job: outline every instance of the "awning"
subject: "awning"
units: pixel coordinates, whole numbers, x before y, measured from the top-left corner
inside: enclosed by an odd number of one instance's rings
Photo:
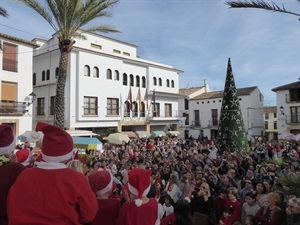
[[[163,131],[152,131],[151,134],[152,137],[163,137],[167,136],[165,132]]]
[[[139,138],[148,138],[150,136],[149,132],[145,131],[135,131]]]
[[[123,132],[119,132],[126,135],[130,138],[136,138],[137,136],[137,134],[135,132],[131,131],[121,131]]]
[[[79,137],[71,137],[73,138],[74,146],[77,148],[92,150],[101,150],[102,148],[102,143],[99,139],[95,138]]]
[[[168,131],[167,134],[172,136],[176,136],[180,135],[180,132],[178,131]]]

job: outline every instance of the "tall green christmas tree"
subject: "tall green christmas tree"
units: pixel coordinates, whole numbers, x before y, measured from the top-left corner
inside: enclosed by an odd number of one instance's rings
[[[248,150],[248,144],[241,111],[234,79],[230,58],[228,60],[227,73],[226,77],[222,103],[219,122],[217,140],[216,138],[216,143],[220,152],[228,151],[231,152],[236,152],[240,153]]]

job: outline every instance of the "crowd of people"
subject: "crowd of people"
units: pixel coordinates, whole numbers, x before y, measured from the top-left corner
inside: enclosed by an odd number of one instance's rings
[[[57,127],[43,123],[38,123],[36,130],[44,133],[40,156],[34,155],[27,142],[16,151],[14,138],[10,127],[0,124],[0,224],[60,224],[123,225],[237,225],[300,225],[300,196],[290,196],[283,193],[284,188],[278,180],[281,175],[292,175],[299,176],[299,163],[300,147],[297,142],[293,143],[285,141],[276,144],[266,143],[259,143],[242,152],[219,152],[212,140],[191,139],[185,140],[178,137],[135,138],[121,145],[103,144],[103,151],[90,155],[84,154],[80,155],[75,151],[71,136],[65,131]],[[281,160],[281,164],[274,164],[276,158]]]

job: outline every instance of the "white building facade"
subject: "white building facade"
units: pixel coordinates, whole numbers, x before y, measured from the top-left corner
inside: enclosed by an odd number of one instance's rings
[[[181,132],[186,138],[191,136],[194,138],[202,138],[215,139],[217,135],[219,119],[223,96],[223,91],[207,91],[195,97],[194,97],[189,100],[189,111],[188,119],[184,125],[180,126]],[[237,89],[237,94],[239,98],[242,115],[245,127],[247,134],[248,141],[254,141],[255,138],[264,136],[264,128],[263,105],[263,96],[258,87],[248,87],[244,88]]]
[[[170,66],[141,59],[137,55],[137,46],[97,34],[86,33],[86,40],[77,40],[70,54],[67,80],[65,90],[65,125],[67,129],[85,129],[92,130],[100,134],[104,133],[108,128],[117,131],[145,131],[149,132],[157,130],[176,130],[179,123],[178,105],[179,93],[179,75],[181,71]],[[34,91],[37,96],[34,106],[34,125],[39,121],[53,123],[56,82],[56,76],[58,72],[59,52],[57,38],[53,37],[49,40],[34,39],[42,47],[35,49],[33,61],[33,77]]]
[[[277,109],[278,119],[277,117],[278,129],[278,135],[286,133],[300,134],[300,81],[299,81],[287,84],[272,89],[276,94]]]
[[[31,104],[34,99],[31,94],[33,89],[32,84],[32,70],[33,48],[39,47],[35,43],[16,37],[1,33],[0,34],[0,40],[2,45],[2,49],[0,52],[0,80],[1,84],[0,89],[0,123],[11,126],[16,136],[21,134],[28,130],[32,130],[32,106]]]

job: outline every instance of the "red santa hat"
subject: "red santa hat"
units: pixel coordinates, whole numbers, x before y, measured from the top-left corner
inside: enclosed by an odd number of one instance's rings
[[[10,126],[6,125],[1,125],[0,123],[0,155],[9,154],[13,152],[15,148],[15,137],[12,130]]]
[[[130,171],[129,170],[128,177],[129,175],[128,184],[128,188],[131,193],[138,197],[139,198],[135,200],[135,203],[138,207],[142,205],[142,201],[141,198],[149,193],[151,187],[150,178],[151,174],[151,170],[137,168]]]
[[[72,137],[64,130],[56,126],[45,123],[39,122],[36,126],[36,131],[41,131],[44,135],[42,145],[42,159],[47,162],[62,162],[71,159],[73,155],[73,149],[74,145]]]
[[[111,191],[112,191],[113,185],[113,177],[111,173],[107,171],[98,171],[88,176],[89,183],[91,187],[91,188],[96,195],[102,195]]]
[[[19,150],[16,152],[16,156],[19,163],[21,163],[26,166],[27,165],[29,164],[31,153],[30,155],[30,150],[26,148]]]

